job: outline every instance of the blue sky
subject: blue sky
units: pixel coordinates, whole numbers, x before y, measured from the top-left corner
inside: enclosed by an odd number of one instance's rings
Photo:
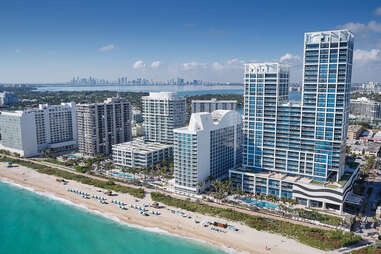
[[[99,78],[116,79],[121,76],[126,76],[131,79],[142,77],[158,80],[180,77],[191,79],[238,82],[242,80],[242,66],[244,62],[259,61],[282,61],[292,65],[292,80],[300,80],[303,39],[304,32],[327,30],[346,27],[350,29],[356,34],[353,82],[359,82],[371,80],[381,81],[381,3],[377,1],[317,1],[313,7],[309,1],[210,1],[126,1],[70,1],[32,1],[2,0],[0,4],[0,82],[61,82],[70,80],[74,75],[83,77],[94,76]]]

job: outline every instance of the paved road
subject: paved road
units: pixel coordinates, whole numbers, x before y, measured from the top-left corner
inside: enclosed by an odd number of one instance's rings
[[[305,226],[327,230],[334,230],[331,228],[327,227],[313,224],[306,222],[301,221],[297,221],[290,219],[278,216],[251,211],[225,204],[219,204],[211,202],[205,201],[201,202],[210,206],[221,208],[229,208],[236,211],[256,216],[266,218],[283,221]],[[11,158],[33,163],[43,165],[54,168],[84,176],[102,181],[107,181],[109,180],[102,177],[77,172],[72,168],[43,161],[15,157],[7,155],[6,156]],[[180,196],[158,189],[153,190],[147,188],[143,188],[145,193],[158,192],[171,196],[175,198],[186,200],[188,198]],[[135,188],[137,188],[137,186],[114,180],[115,183],[124,186]]]

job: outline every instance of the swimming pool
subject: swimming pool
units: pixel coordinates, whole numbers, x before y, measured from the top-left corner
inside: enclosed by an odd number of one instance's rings
[[[242,199],[242,201],[246,203],[251,205],[255,205],[259,207],[264,207],[274,209],[278,208],[278,205],[276,204],[264,201],[253,200],[247,199]]]
[[[134,176],[130,174],[122,172],[119,172],[111,171],[111,175],[112,174],[119,177],[126,178],[134,178]]]
[[[73,154],[70,154],[66,156],[69,158],[78,158],[81,156]]]

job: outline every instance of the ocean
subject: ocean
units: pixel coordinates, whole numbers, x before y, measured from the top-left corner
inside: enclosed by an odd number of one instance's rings
[[[166,234],[153,232],[127,226],[77,207],[58,201],[6,183],[0,182],[0,194],[1,198],[0,213],[0,253],[19,254],[70,254],[83,254],[87,253],[98,254],[166,254],[170,253],[193,254],[223,254],[224,252],[213,248],[208,245]]]

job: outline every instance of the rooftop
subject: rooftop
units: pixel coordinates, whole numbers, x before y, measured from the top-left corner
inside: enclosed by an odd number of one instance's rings
[[[142,99],[153,100],[166,100],[179,99],[183,99],[183,98],[176,95],[176,93],[172,92],[151,92],[150,91],[149,96],[143,96]]]
[[[288,67],[285,65],[275,62],[269,62],[267,63],[251,63],[245,64],[245,73],[277,73],[281,71],[286,72],[288,72]]]
[[[223,102],[232,103],[237,103],[237,101],[235,100],[217,100],[216,98],[212,98],[209,100],[192,100],[192,103],[219,103]]]
[[[323,185],[329,188],[340,188],[344,186],[353,174],[357,168],[359,163],[355,163],[354,167],[349,167],[349,165],[346,166],[346,170],[339,182],[324,182],[316,181],[308,177],[300,176],[296,176],[288,175],[284,173],[276,172],[269,172],[265,171],[261,172],[255,172],[242,169],[235,169],[235,171],[245,172],[254,174],[258,177],[277,179],[280,180],[295,183],[300,183],[318,185]]]
[[[211,113],[205,112],[193,113],[190,120],[189,125],[185,127],[175,129],[174,131],[178,133],[178,132],[183,133],[195,133],[199,131],[208,130],[213,130],[217,129],[236,125],[242,123],[242,119],[240,114],[234,110],[216,110]]]
[[[311,32],[305,33],[305,43],[310,43],[331,42],[343,42],[352,41],[354,37],[354,36],[349,30],[343,29],[345,30],[335,30],[329,31],[315,32]]]
[[[132,141],[118,144],[112,146],[112,149],[126,151],[131,151],[143,153],[148,153],[172,147],[172,145],[163,144],[159,143],[151,142],[147,142],[141,137],[137,138]]]

